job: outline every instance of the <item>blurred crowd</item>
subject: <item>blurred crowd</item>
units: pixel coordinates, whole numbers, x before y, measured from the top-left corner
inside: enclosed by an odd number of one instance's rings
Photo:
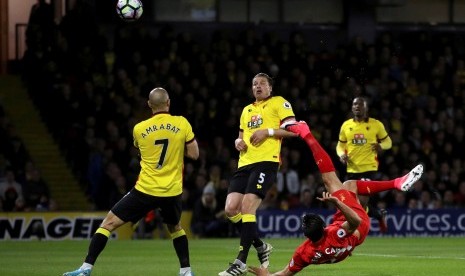
[[[464,113],[465,109],[465,42],[461,34],[428,32],[381,32],[374,43],[366,43],[360,36],[329,49],[310,49],[306,32],[290,31],[285,38],[274,32],[258,33],[255,27],[245,28],[237,32],[219,29],[208,34],[209,40],[196,40],[199,35],[164,25],[152,25],[142,22],[130,24],[119,23],[111,26],[98,24],[86,7],[78,5],[51,29],[47,23],[29,22],[26,52],[23,61],[23,78],[36,105],[86,191],[96,210],[107,210],[133,186],[139,171],[138,151],[132,146],[132,126],[151,115],[146,103],[148,94],[154,87],[162,86],[171,94],[171,114],[186,116],[191,123],[201,149],[199,161],[186,161],[184,181],[184,209],[201,209],[195,206],[210,201],[203,199],[205,194],[213,194],[215,202],[207,208],[215,218],[224,206],[229,177],[237,166],[238,153],[233,147],[238,134],[239,117],[243,107],[252,101],[251,80],[257,72],[265,72],[275,78],[273,93],[290,100],[298,119],[307,121],[316,137],[330,154],[342,178],[345,170],[339,162],[335,150],[340,126],[351,114],[351,103],[355,96],[366,96],[369,102],[369,115],[382,121],[393,141],[393,149],[381,153],[379,175],[382,180],[403,175],[419,162],[425,164],[426,174],[410,193],[386,192],[375,199],[378,205],[387,208],[437,209],[465,207]],[[268,209],[325,208],[315,198],[321,194],[323,187],[318,171],[305,144],[296,138],[283,141],[282,164],[276,185],[268,194],[260,208]],[[4,182],[13,167],[20,179],[16,181],[24,187],[28,180],[27,166],[33,166],[26,155],[12,154],[4,151],[16,150],[17,137],[8,132],[9,124],[2,123],[2,137],[8,137],[13,146],[4,146],[0,160],[12,166],[0,165],[0,182]],[[3,208],[9,204],[2,193]]]
[[[55,210],[57,207],[54,200],[50,197],[50,193],[48,185],[41,175],[41,173],[34,163],[20,137],[16,132],[14,125],[6,114],[4,108],[0,102],[0,136],[3,140],[0,144],[0,212],[4,211],[8,212],[13,211],[42,211]]]

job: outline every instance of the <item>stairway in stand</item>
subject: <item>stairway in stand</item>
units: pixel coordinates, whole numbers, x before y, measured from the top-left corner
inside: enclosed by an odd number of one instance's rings
[[[73,174],[58,146],[42,120],[19,77],[5,75],[0,77],[0,98],[9,119],[15,126],[16,130],[26,147],[34,162],[40,171],[44,179],[49,185],[51,196],[57,203],[59,211],[87,211],[91,210],[91,205],[87,200],[83,191],[78,181]]]

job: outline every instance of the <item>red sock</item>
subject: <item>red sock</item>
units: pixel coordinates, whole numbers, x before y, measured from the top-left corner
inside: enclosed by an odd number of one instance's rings
[[[395,189],[395,182],[394,180],[382,181],[373,181],[357,180],[356,185],[357,183],[358,194],[363,195],[369,195],[377,193],[384,191]]]
[[[335,170],[334,166],[330,157],[327,153],[321,146],[316,139],[311,133],[310,133],[305,136],[304,141],[307,143],[311,150],[316,163],[319,169],[320,173],[324,173],[331,172],[335,171]]]

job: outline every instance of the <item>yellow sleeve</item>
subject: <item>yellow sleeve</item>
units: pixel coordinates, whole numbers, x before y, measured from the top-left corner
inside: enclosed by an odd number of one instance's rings
[[[133,143],[134,147],[139,148],[138,142],[136,136],[136,126],[134,126],[133,131]]]
[[[336,147],[336,151],[338,156],[342,156],[342,155],[347,153],[347,138],[345,134],[344,129],[345,126],[347,121],[343,123],[340,129],[337,146]]]
[[[377,135],[379,142],[379,144],[383,150],[386,150],[391,148],[392,146],[392,141],[387,132],[382,122],[378,120],[377,119],[378,126],[378,130],[379,128]]]
[[[190,123],[185,117],[181,116],[183,121],[183,123],[186,127],[186,142],[188,142],[192,141],[195,137],[195,135],[193,131],[192,127]]]
[[[339,140],[336,147],[336,151],[338,156],[342,156],[342,155],[346,154],[347,144],[348,143],[344,143],[340,141]]]
[[[392,148],[392,141],[390,137],[388,135],[385,139],[381,140],[379,144],[383,150],[386,150]]]
[[[245,130],[247,127],[247,126],[244,119],[246,112],[245,112],[248,107],[247,105],[246,107],[244,107],[241,113],[239,125],[239,129],[241,130]]]

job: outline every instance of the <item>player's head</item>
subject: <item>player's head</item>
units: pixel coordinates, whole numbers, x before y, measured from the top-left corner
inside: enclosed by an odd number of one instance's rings
[[[363,118],[367,117],[368,111],[368,104],[367,100],[363,97],[355,97],[352,103],[352,111],[355,117],[358,118]]]
[[[323,237],[324,233],[324,229],[326,225],[323,219],[317,214],[311,213],[307,213],[302,216],[302,228],[304,235],[308,238],[313,242],[317,242],[318,241]]]
[[[148,102],[149,107],[151,108],[153,112],[156,112],[169,111],[170,101],[168,93],[164,88],[158,87],[157,87],[150,92]]]
[[[252,86],[253,94],[257,101],[258,100],[262,100],[267,98],[271,96],[273,84],[273,79],[268,75],[264,73],[259,73],[254,76],[254,77],[252,81]]]

